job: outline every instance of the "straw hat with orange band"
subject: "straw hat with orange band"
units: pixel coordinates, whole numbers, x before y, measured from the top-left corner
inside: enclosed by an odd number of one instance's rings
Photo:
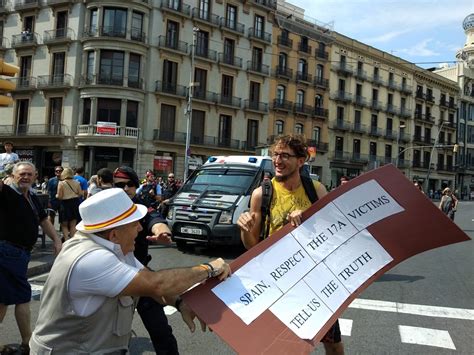
[[[82,220],[75,228],[83,233],[95,233],[111,229],[140,220],[147,214],[147,209],[144,205],[136,204],[130,199],[123,189],[115,188],[110,188],[97,193],[80,204],[79,210]]]

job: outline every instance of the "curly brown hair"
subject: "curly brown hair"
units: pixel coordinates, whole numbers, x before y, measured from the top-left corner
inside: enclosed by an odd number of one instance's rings
[[[306,139],[304,135],[296,134],[289,134],[287,135],[280,135],[275,138],[274,142],[270,148],[270,151],[273,152],[275,151],[276,147],[289,147],[297,157],[303,157],[308,160],[308,147],[306,143]]]

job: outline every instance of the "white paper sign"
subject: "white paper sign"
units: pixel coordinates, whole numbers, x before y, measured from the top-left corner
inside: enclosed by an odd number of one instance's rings
[[[312,258],[318,263],[328,256],[331,252],[346,241],[352,236],[359,232],[340,211],[336,208],[334,204],[330,203],[322,209],[314,214],[292,232],[293,235],[305,249]]]
[[[312,339],[320,328],[327,322],[332,315],[332,313],[309,287],[304,282],[300,282],[288,292],[270,308],[271,312],[298,336],[303,339]]]
[[[317,267],[312,270],[304,279],[307,284],[324,303],[330,308],[332,312],[335,312],[350,295],[346,288],[342,285],[336,276],[328,269],[324,263],[320,263]]]
[[[236,314],[248,325],[261,314],[283,294],[278,287],[261,272],[261,267],[255,259],[253,259],[238,270],[229,278],[212,289],[216,296],[223,300],[230,309]]]
[[[366,228],[372,224],[394,214],[405,211],[375,180],[371,180],[356,187],[334,200],[333,202],[356,228],[360,231]]]
[[[295,240],[291,234],[289,234],[255,258],[263,268],[263,270],[272,281],[284,292],[288,291],[291,287],[306,275],[316,264],[309,256],[301,245]]]
[[[353,237],[347,242],[342,245],[328,257],[323,261],[326,265],[339,280],[349,292],[353,292],[379,270],[393,260],[393,259],[368,231],[364,230]]]

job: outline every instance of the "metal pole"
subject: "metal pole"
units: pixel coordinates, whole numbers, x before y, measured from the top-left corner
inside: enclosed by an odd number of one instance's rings
[[[400,155],[403,151],[401,153],[399,145],[400,143],[401,129],[405,128],[407,126],[405,125],[400,125],[399,128],[399,130],[397,142],[397,146],[398,152],[396,162],[396,166],[398,169],[399,163],[399,159]]]
[[[136,153],[135,166],[135,170],[138,174],[139,170],[138,172],[139,165],[138,167],[139,161],[139,142],[140,132],[140,128],[137,128],[137,136]]]
[[[186,142],[185,151],[184,172],[183,177],[184,175],[184,181],[186,181],[188,176],[188,172],[190,153],[191,128],[192,114],[192,109],[193,87],[194,65],[194,58],[196,42],[196,34],[200,29],[196,27],[193,27],[193,40],[191,50],[191,64],[190,77],[188,89],[188,100],[186,108],[187,121],[186,130]]]
[[[428,194],[429,190],[429,180],[431,169],[431,164],[434,151],[437,146],[439,141],[439,137],[442,129],[445,123],[445,121],[443,120],[439,128],[439,130],[433,146],[431,150],[429,163],[428,165],[428,169],[426,177],[426,191]]]

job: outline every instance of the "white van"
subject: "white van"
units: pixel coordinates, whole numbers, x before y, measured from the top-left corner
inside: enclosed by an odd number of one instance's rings
[[[240,230],[236,223],[241,213],[249,209],[249,203],[251,195],[254,189],[259,186],[265,173],[273,175],[273,165],[270,157],[258,156],[210,156],[206,163],[192,173],[190,177],[172,199],[167,217],[168,223],[172,231],[173,239],[177,244],[178,248],[184,247],[187,242],[195,242],[210,245],[241,245]]]

